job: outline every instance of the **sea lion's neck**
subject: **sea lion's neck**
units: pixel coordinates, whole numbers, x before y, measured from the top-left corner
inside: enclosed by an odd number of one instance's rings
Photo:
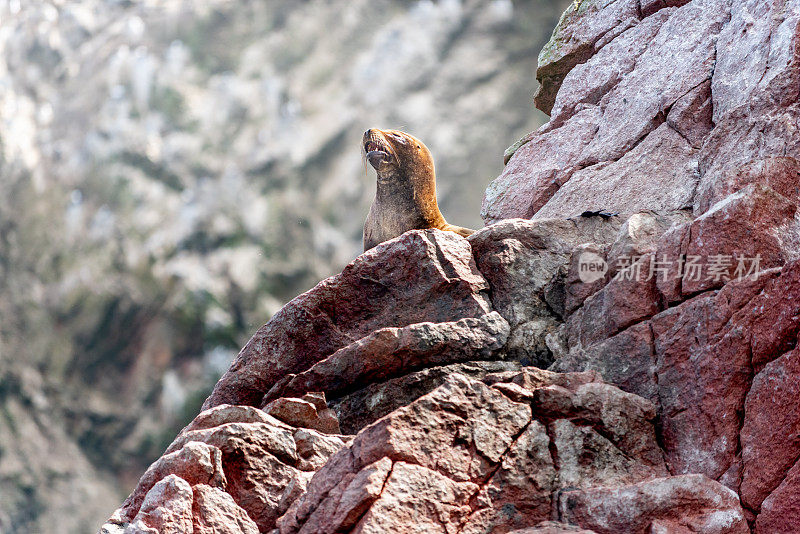
[[[435,175],[425,179],[405,176],[400,173],[389,175],[379,176],[377,181],[376,202],[385,205],[391,205],[394,209],[404,212],[413,217],[419,217],[433,226],[445,221],[439,210],[436,197]]]

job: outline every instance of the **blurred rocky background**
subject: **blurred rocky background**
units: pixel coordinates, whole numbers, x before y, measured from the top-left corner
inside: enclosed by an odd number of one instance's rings
[[[374,175],[364,170],[358,146],[362,131],[370,126],[405,129],[424,140],[436,157],[441,209],[452,223],[480,228],[480,200],[487,183],[501,172],[503,149],[546,118],[532,108],[536,58],[568,0],[394,1],[71,1],[3,0],[0,4],[0,518],[0,532],[93,532],[132,488],[141,473],[196,411],[240,347],[284,302],[340,269],[361,251],[361,227],[374,193]]]

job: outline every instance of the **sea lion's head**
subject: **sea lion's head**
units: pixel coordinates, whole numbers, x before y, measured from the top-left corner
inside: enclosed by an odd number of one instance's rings
[[[434,177],[433,159],[429,150],[421,141],[406,133],[398,130],[389,130],[369,129],[363,135],[363,148],[366,158],[377,173],[379,182],[384,183],[403,178],[418,180],[422,177],[429,177],[432,181]]]

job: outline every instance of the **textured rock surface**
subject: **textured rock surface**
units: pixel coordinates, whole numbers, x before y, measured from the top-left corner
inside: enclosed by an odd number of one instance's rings
[[[150,470],[114,520],[133,520],[161,507],[179,523],[190,499],[181,488],[200,485],[226,492],[262,528],[282,534],[338,532],[549,533],[576,532],[617,534],[794,532],[800,529],[800,456],[798,396],[800,379],[800,253],[797,168],[797,72],[800,67],[800,4],[795,0],[648,0],[574,1],[540,57],[538,105],[552,113],[551,122],[511,147],[506,171],[488,188],[483,208],[490,226],[465,239],[435,231],[408,233],[375,249],[288,306],[256,334],[206,404],[300,405],[303,394],[323,391],[350,437],[328,436],[278,422],[254,408],[219,406],[198,417]],[[220,414],[237,414],[276,460],[262,465],[271,477],[260,483],[252,470],[246,472],[254,488],[248,493],[237,487],[219,436],[232,436]],[[210,446],[219,448],[224,479],[212,477],[219,469]],[[148,496],[169,486],[174,489],[162,502]]]
[[[365,174],[358,146],[364,129],[402,127],[425,141],[436,158],[440,204],[449,221],[473,228],[482,225],[478,210],[486,183],[502,169],[502,152],[509,142],[543,123],[547,116],[530,106],[536,56],[569,0],[461,0],[396,2],[392,0],[283,0],[56,1],[3,0],[0,4],[0,317],[0,412],[9,415],[0,418],[0,531],[12,534],[91,531],[115,508],[178,431],[197,414],[200,404],[254,330],[289,300],[342,268],[361,252],[361,226],[375,192],[375,174]]]
[[[536,105],[553,115],[550,122],[523,140],[500,177],[487,190],[482,213],[487,223],[514,217],[568,217],[590,208],[630,213],[643,209],[676,209],[693,206],[698,215],[727,194],[752,181],[779,185],[796,176],[798,101],[797,23],[800,19],[800,10],[794,0],[780,0],[775,2],[708,0],[641,3],[620,0],[612,2],[577,1],[565,14],[540,57],[538,76],[542,84]]]
[[[400,327],[425,321],[449,322],[464,318],[475,318],[489,313],[491,306],[487,294],[488,284],[477,270],[468,242],[451,232],[430,230],[409,232],[360,256],[341,273],[322,282],[313,289],[290,302],[268,323],[259,330],[242,350],[233,365],[217,384],[204,406],[208,408],[223,403],[256,405],[278,380],[290,373],[303,372],[343,347],[360,340],[379,328]]]
[[[110,532],[115,528],[139,528],[139,524],[153,528],[152,521],[173,514],[176,519],[160,519],[174,532],[186,532],[192,530],[173,524],[180,520],[201,530],[214,531],[215,525],[224,524],[234,532],[248,532],[270,530],[276,520],[303,491],[312,474],[346,443],[342,438],[290,426],[255,408],[221,405],[200,414],[172,443],[165,454],[148,469],[137,487],[104,528]]]

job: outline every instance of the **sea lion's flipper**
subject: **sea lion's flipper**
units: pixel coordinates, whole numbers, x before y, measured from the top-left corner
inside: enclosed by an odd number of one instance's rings
[[[441,229],[447,231],[451,231],[457,233],[463,237],[467,237],[476,231],[470,229],[446,223]]]

